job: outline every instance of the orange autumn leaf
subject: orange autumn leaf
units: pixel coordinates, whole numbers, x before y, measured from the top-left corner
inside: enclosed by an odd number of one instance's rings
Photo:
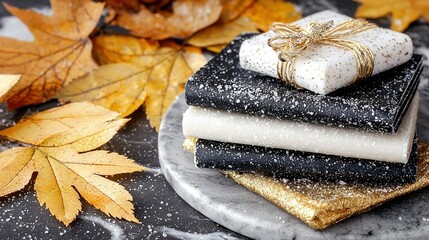
[[[200,31],[191,37],[188,41],[188,43],[194,46],[200,47],[204,47],[214,52],[218,52],[238,35],[244,32],[258,32],[257,24],[244,16],[242,16],[237,19],[231,22],[226,23],[220,22],[220,21],[213,25]]]
[[[94,46],[94,53],[93,55],[97,62],[102,65],[112,63],[118,63],[129,62],[143,55],[147,55],[156,54],[158,50],[160,45],[158,41],[130,36],[123,35],[121,36],[100,36],[92,39]]]
[[[28,184],[34,172],[38,172],[34,185],[40,205],[45,205],[53,215],[67,226],[73,221],[82,209],[80,196],[96,208],[111,216],[138,223],[140,222],[135,217],[133,211],[132,197],[124,187],[115,182],[102,177],[119,174],[142,171],[144,168],[124,156],[99,150],[92,151],[109,141],[115,134],[128,120],[118,118],[119,114],[88,103],[74,103],[35,114],[21,120],[13,127],[0,131],[0,135],[27,145],[26,147],[18,147],[0,152],[0,197],[23,189]]]
[[[119,9],[117,10],[123,9],[135,11],[138,11],[140,7],[140,0],[106,0],[106,6],[110,7],[114,9]]]
[[[212,24],[218,20],[222,9],[219,0],[204,0],[200,1],[190,0],[177,0],[172,3],[172,13],[158,12],[153,13],[146,7],[141,5],[139,12],[135,13],[124,11],[119,11],[117,15],[116,24],[129,30],[134,35],[146,38],[157,39],[165,39],[170,37],[185,38],[190,36],[194,33]]]
[[[221,50],[239,34],[247,32],[259,32],[257,30],[268,31],[273,22],[291,22],[300,18],[301,14],[296,9],[293,4],[279,0],[268,0],[266,1],[258,0],[251,5],[244,8],[239,8],[241,16],[232,21],[222,21],[222,17],[229,19],[223,16],[235,16],[230,12],[232,8],[237,1],[233,1],[226,4],[219,21],[212,25],[206,28],[201,30],[192,36],[187,42],[193,46],[202,47],[214,52],[218,52]],[[245,3],[249,5],[249,1]]]
[[[79,103],[81,104],[70,104],[51,110],[44,111],[27,117],[20,120],[18,124],[0,131],[0,135],[6,136],[10,139],[28,144],[37,145],[42,145],[42,143],[53,136],[66,132],[71,135],[74,135],[72,131],[81,131],[86,126],[91,129],[93,124],[104,123],[109,123],[119,117],[118,113],[109,110],[101,107],[96,107],[90,104]],[[100,145],[94,146],[94,148],[101,146]],[[96,142],[92,142],[90,146]],[[76,134],[81,134],[80,132]]]
[[[152,75],[151,75],[147,85],[146,92],[149,94],[145,104],[146,115],[150,122],[151,126],[158,130],[160,126],[161,121],[169,107],[176,97],[184,91],[185,84],[191,75],[201,68],[206,63],[206,59],[199,48],[188,46],[185,47],[179,46],[173,42],[167,42],[165,46],[174,50],[168,54],[168,57],[163,57],[164,61],[154,66]]]
[[[4,99],[5,101],[6,96],[11,89],[17,84],[21,77],[20,75],[16,75],[0,74],[0,103],[3,103]]]
[[[206,63],[206,59],[199,48],[185,46],[181,46],[170,40],[159,43],[127,36],[101,36],[95,41],[94,55],[104,64],[89,74],[68,84],[59,95],[60,101],[65,102],[72,102],[87,101],[110,109],[119,112],[125,117],[144,104],[147,117],[150,121],[150,125],[158,130],[161,120],[169,106],[184,89],[184,84],[190,76]]]
[[[222,11],[220,16],[219,21],[225,23],[232,21],[236,19],[247,9],[257,0],[221,0],[222,7]]]
[[[144,103],[147,97],[147,93],[145,89],[147,84],[151,69],[148,67],[142,67],[129,63],[118,63],[114,64],[103,65],[96,69],[91,73],[81,78],[77,79],[63,89],[59,96],[60,102],[73,102],[86,101],[97,105],[102,106],[121,113],[125,117],[132,113]]]
[[[13,109],[26,105],[44,102],[56,96],[63,85],[91,70],[95,65],[91,57],[92,44],[88,37],[95,27],[103,10],[103,4],[94,2],[90,0],[72,0],[68,1],[56,0],[51,0],[53,15],[48,16],[28,10],[19,9],[6,4],[7,10],[24,22],[36,39],[32,42],[21,41],[4,37],[0,38],[0,73],[21,74],[22,79],[10,92],[7,96],[9,107]]]
[[[288,23],[293,22],[301,18],[301,13],[292,3],[281,0],[257,0],[253,5],[244,12],[243,16],[249,17],[253,21],[258,24],[258,29],[264,32],[270,30],[272,22],[279,22]]]
[[[24,188],[28,183],[32,177],[34,170],[34,162],[30,160],[34,153],[34,149],[30,148],[20,147],[14,147],[16,148],[9,149],[0,153],[1,160],[0,163],[0,172],[2,173],[0,176],[0,196],[4,196],[11,193],[18,191]]]
[[[160,8],[168,4],[172,0],[106,0],[106,6],[108,6],[114,9],[120,10],[123,9],[129,10],[137,12],[140,8],[140,6],[142,3],[146,4],[150,4],[156,8]]]
[[[392,18],[391,23],[391,27],[393,30],[402,32],[413,22],[417,20],[421,17],[424,17],[429,22],[429,1],[425,0],[381,0],[377,1],[365,0],[354,0],[357,2],[361,3],[361,4],[356,11],[355,16],[358,17],[373,18],[377,18],[384,17],[391,14]]]
[[[213,45],[205,47],[206,50],[216,53],[218,53],[223,50],[226,46],[226,44],[219,44],[217,45]]]
[[[153,6],[157,8],[160,8],[168,4],[174,0],[140,0],[140,2],[144,4]]]

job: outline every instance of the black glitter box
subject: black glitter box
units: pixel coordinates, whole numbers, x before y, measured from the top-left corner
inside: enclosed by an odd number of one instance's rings
[[[322,180],[336,182],[342,181],[350,183],[367,183],[394,184],[411,183],[416,181],[418,157],[416,139],[415,137],[409,160],[406,164],[384,162],[364,159],[350,158],[297,151],[288,150],[221,142],[199,139],[196,144],[195,155],[195,162],[197,167],[202,168],[212,168],[222,170],[232,170],[242,172],[256,172],[283,178],[305,178],[315,180]]]

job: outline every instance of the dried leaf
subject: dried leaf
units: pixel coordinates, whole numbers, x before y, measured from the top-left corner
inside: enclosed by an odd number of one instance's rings
[[[108,215],[117,218],[122,218],[139,224],[139,220],[135,218],[133,213],[134,207],[132,203],[132,196],[122,186],[117,183],[102,177],[92,170],[88,166],[94,165],[101,169],[113,166],[117,167],[119,171],[113,171],[107,175],[123,173],[122,164],[129,165],[127,172],[141,171],[142,168],[125,157],[118,155],[110,155],[104,151],[98,151],[80,154],[73,149],[68,147],[54,148],[42,148],[38,147],[33,158],[38,175],[35,184],[38,199],[41,205],[45,204],[54,216],[61,221],[67,226],[73,221],[81,210],[81,204],[78,193],[88,202]],[[90,158],[101,159],[107,157],[108,161],[102,162],[92,162]]]
[[[72,0],[68,1],[56,0],[51,0],[53,15],[48,16],[28,10],[22,10],[5,4],[6,8],[15,16],[25,23],[36,39],[32,42],[21,41],[9,38],[0,38],[0,73],[22,74],[22,78],[7,96],[9,107],[13,109],[26,105],[40,103],[55,97],[58,92],[64,84],[86,73],[96,66],[91,57],[91,42],[88,37],[95,27],[103,10],[103,4],[94,2],[90,0]]]
[[[166,17],[159,13],[153,13],[148,9],[144,6],[141,5],[139,11],[136,13],[131,13],[127,11],[119,11],[117,12],[115,24],[122,27],[127,29],[134,35],[143,37],[147,38],[158,39],[164,39],[173,36],[176,32],[169,32],[166,21]]]
[[[119,63],[128,62],[132,61],[142,55],[147,55],[156,54],[159,48],[159,45],[158,41],[150,40],[142,38],[138,38],[124,35],[119,37],[115,36],[100,36],[93,39],[94,49],[94,57],[99,64]]]
[[[136,12],[139,11],[141,3],[148,4],[155,8],[160,8],[166,5],[172,1],[170,0],[106,0],[106,6],[108,6],[114,9],[119,10],[124,9],[134,11]]]
[[[241,33],[246,32],[258,32],[257,24],[249,19],[248,17],[242,16],[237,19],[231,22],[226,23],[220,22],[220,21],[213,25],[200,31],[191,37],[188,41],[188,43],[194,46],[201,47],[205,47],[210,50],[215,52],[219,52],[225,45],[232,41],[235,37]]]
[[[59,96],[61,102],[70,102],[89,101],[93,103],[121,113],[124,117],[132,113],[143,104],[147,97],[146,86],[151,70],[150,66],[140,66],[129,63],[119,63],[100,66],[90,74],[74,81],[63,89]]]
[[[83,127],[90,125],[95,125],[101,123],[113,121],[119,117],[119,114],[104,108],[95,106],[89,103],[81,103],[77,104],[69,104],[62,107],[52,109],[20,119],[19,124],[0,131],[0,135],[5,136],[13,140],[29,144],[38,145],[50,137],[54,136],[63,132],[69,132],[75,130],[79,130]]]
[[[137,12],[139,10],[140,6],[140,0],[106,0],[106,6],[108,6],[114,9],[118,10],[123,9],[135,11]]]
[[[226,44],[221,44],[217,45],[214,45],[206,47],[205,48],[209,51],[216,53],[218,53],[223,50],[226,46]]]
[[[272,22],[281,22],[288,23],[293,22],[301,18],[301,12],[297,10],[293,4],[282,0],[257,0],[255,4],[254,4],[244,12],[243,16],[249,17],[253,21],[258,24],[258,29],[264,32],[270,30]]]
[[[155,8],[159,8],[163,7],[173,1],[171,0],[140,0],[140,2],[144,4],[149,5]]]
[[[222,15],[225,19],[229,18],[224,16],[235,16],[234,12],[230,12],[237,2],[236,0],[226,4],[226,8],[222,13],[221,19],[216,23],[194,34],[188,41],[189,44],[199,47],[203,47],[214,52],[219,52],[228,43],[241,33],[248,32],[258,32],[258,30],[267,31],[273,22],[277,21],[284,22],[291,22],[298,19],[302,16],[295,8],[293,4],[279,0],[278,1],[274,0],[265,1],[259,0],[249,7],[244,8],[244,13],[238,18],[233,21],[222,21]],[[240,7],[238,11],[242,11],[244,7]],[[242,4],[249,4],[251,1],[248,1]]]
[[[361,4],[356,11],[355,16],[358,17],[377,18],[384,17],[390,14],[392,15],[391,26],[393,30],[402,32],[413,22],[417,20],[421,17],[424,17],[429,22],[429,1],[425,0],[381,0],[377,1],[365,0],[354,0],[357,2],[361,3]]]
[[[21,77],[21,75],[12,75],[0,74],[0,82],[1,80],[0,89],[0,103],[1,103],[5,100],[6,96],[11,89],[17,84]]]
[[[146,90],[148,97],[145,103],[146,115],[150,122],[151,126],[158,130],[162,119],[171,104],[179,94],[183,92],[185,84],[189,77],[198,70],[206,63],[206,59],[199,48],[191,47],[181,47],[171,42],[168,44],[168,48],[174,49],[174,51],[169,53],[168,57],[164,57],[164,60],[153,67],[153,71],[147,84]]]
[[[222,7],[221,17],[220,15],[219,21],[225,23],[232,21],[236,19],[247,9],[256,1],[254,0],[221,0]]]
[[[10,138],[29,145],[29,147],[23,147],[13,148],[0,153],[0,197],[21,190],[29,181],[33,173],[37,171],[37,177],[35,181],[35,188],[40,205],[45,205],[56,218],[68,226],[82,209],[80,195],[91,204],[108,215],[139,223],[133,212],[132,196],[119,184],[99,175],[112,175],[142,171],[143,168],[124,156],[104,151],[97,151],[87,152],[99,147],[111,139],[118,129],[126,123],[127,119],[118,119],[119,114],[88,103],[73,103],[29,116],[21,120],[13,127],[0,131],[0,135]]]
[[[173,0],[140,0],[140,2],[145,4],[148,5],[153,5],[157,7],[161,7],[166,5],[172,1]]]
[[[200,1],[190,0],[177,0],[172,3],[172,14],[161,12],[152,13],[149,9],[142,5],[138,13],[131,13],[127,11],[120,11],[117,16],[116,23],[120,26],[130,30],[134,35],[146,38],[157,39],[165,39],[171,37],[185,38],[190,36],[194,33],[212,24],[218,20],[220,16],[222,8],[220,4],[219,0],[204,0]]]
[[[147,116],[152,127],[158,129],[162,118],[169,106],[184,89],[184,84],[192,74],[205,64],[206,60],[200,49],[192,47],[183,47],[172,41],[165,41],[160,44],[155,43],[156,47],[147,44],[148,42],[124,36],[104,36],[95,42],[103,42],[105,47],[98,48],[96,44],[94,54],[103,60],[104,65],[86,76],[76,80],[64,88],[60,95],[60,101],[69,102],[88,101],[121,113],[125,116],[129,115],[144,103]],[[105,58],[100,56],[111,55]],[[129,40],[130,44],[125,44]]]
[[[30,180],[34,171],[34,165],[32,159],[34,153],[34,149],[30,148],[17,147],[4,151],[0,153],[0,192],[0,196],[4,196],[6,195],[20,190],[26,186]]]
[[[193,0],[177,0],[172,3],[173,15],[167,18],[167,25],[170,31],[176,32],[172,36],[184,38],[191,36],[194,33],[214,23],[219,19],[222,9],[219,0],[201,0],[197,1]]]
[[[113,137],[120,128],[125,125],[128,120],[126,119],[119,119],[114,121],[109,121],[102,124],[98,123],[86,123],[86,125],[76,129],[69,130],[65,132],[58,133],[47,138],[39,144],[39,146],[48,147],[54,147],[69,146],[79,152],[83,152],[92,150],[102,146]],[[85,135],[82,134],[84,131]]]

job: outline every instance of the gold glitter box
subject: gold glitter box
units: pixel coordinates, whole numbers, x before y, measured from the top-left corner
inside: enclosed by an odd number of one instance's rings
[[[322,182],[300,179],[293,180],[281,179],[276,179],[258,174],[242,173],[230,171],[224,171],[225,175],[251,191],[263,197],[301,220],[313,228],[321,230],[347,218],[367,211],[395,198],[420,189],[429,186],[429,144],[418,141],[419,153],[419,157],[417,181],[411,184],[380,186],[372,186],[357,184],[345,184]],[[184,149],[190,152],[195,152],[195,139],[186,139],[184,145]]]

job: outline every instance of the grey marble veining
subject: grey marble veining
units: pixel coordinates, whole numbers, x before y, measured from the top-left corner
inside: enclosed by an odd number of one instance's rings
[[[427,207],[429,199],[429,188],[394,200],[368,212],[348,219],[322,231],[315,231],[300,221],[264,199],[242,187],[216,170],[204,169],[199,169],[194,166],[193,155],[184,151],[182,145],[184,138],[181,127],[182,115],[187,107],[182,94],[171,107],[164,120],[161,127],[158,144],[159,150],[159,158],[162,170],[167,180],[178,194],[190,205],[214,221],[230,229],[246,236],[258,239],[285,239],[425,239],[429,236],[429,208]]]

